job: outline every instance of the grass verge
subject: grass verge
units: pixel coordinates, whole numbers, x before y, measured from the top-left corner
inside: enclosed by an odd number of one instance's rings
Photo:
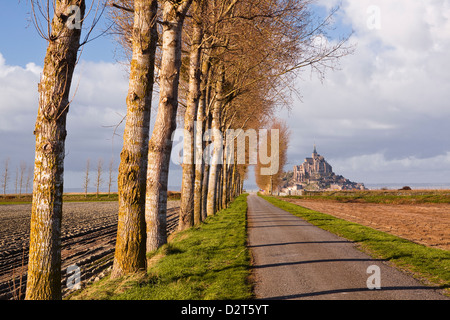
[[[250,255],[246,246],[247,236],[246,229],[247,195],[241,195],[227,208],[208,218],[199,226],[175,234],[168,243],[149,255],[150,263],[148,271],[118,279],[112,280],[107,277],[70,296],[69,299],[96,299],[143,300],[215,300],[250,299],[252,295],[252,287],[249,280],[250,274]]]
[[[363,250],[375,258],[386,260],[402,270],[412,274],[416,278],[426,283],[445,289],[445,294],[450,295],[450,252],[446,250],[431,248],[423,245],[417,244],[405,239],[364,226],[315,211],[287,202],[281,200],[274,197],[259,195],[261,197],[276,206],[295,215],[304,219],[310,223],[354,242]]]
[[[302,199],[327,200],[348,203],[365,203],[388,204],[416,204],[433,203],[450,204],[450,190],[367,190],[365,191],[333,191],[311,192],[306,192],[306,195],[300,196],[287,196],[285,198]]]
[[[104,193],[100,193],[97,197],[96,193],[81,194],[71,193],[64,193],[63,196],[63,202],[95,202],[114,201],[118,201],[118,193],[109,193],[111,194]],[[32,204],[32,194],[27,194],[17,195],[11,194],[13,195],[0,195],[0,205],[21,204]],[[168,200],[180,200],[180,192],[168,191]]]
[[[118,197],[117,193],[113,193],[109,194],[102,193],[97,196],[95,193],[90,193],[86,195],[84,194],[63,194],[63,202],[95,202],[114,201],[118,201]],[[0,205],[23,204],[32,204],[32,194],[24,194],[22,195],[0,195]]]

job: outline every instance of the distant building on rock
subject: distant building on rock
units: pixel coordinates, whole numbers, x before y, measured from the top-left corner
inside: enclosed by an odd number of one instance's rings
[[[352,190],[356,189],[361,190],[365,190],[364,184],[360,183],[356,183],[349,180],[340,175],[336,175],[333,171],[332,167],[324,158],[324,157],[317,153],[316,147],[314,144],[314,149],[311,157],[305,158],[303,164],[294,166],[291,184],[296,185],[298,189],[321,190]]]
[[[327,163],[323,156],[319,155],[316,150],[316,146],[314,144],[314,149],[311,158],[306,158],[303,164],[294,167],[294,181],[302,183],[308,183],[311,181],[317,181],[323,178],[331,176],[333,173],[332,166]]]

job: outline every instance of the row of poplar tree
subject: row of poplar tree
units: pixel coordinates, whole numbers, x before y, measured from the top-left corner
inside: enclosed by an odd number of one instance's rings
[[[211,161],[205,162],[201,152],[206,143],[203,138],[194,136],[194,132],[204,132],[209,129],[218,130],[224,137],[228,129],[272,128],[276,109],[287,104],[298,70],[309,67],[323,77],[325,68],[333,68],[336,60],[349,52],[345,39],[329,43],[324,33],[331,21],[329,16],[318,21],[312,13],[311,0],[113,0],[98,4],[99,10],[87,8],[84,0],[56,0],[46,4],[54,10],[46,10],[40,0],[32,0],[34,17],[37,21],[37,7],[41,13],[52,12],[52,18],[48,15],[44,24],[35,23],[39,32],[48,42],[42,76],[38,87],[39,97],[38,114],[34,133],[36,138],[33,196],[26,299],[61,299],[61,229],[63,182],[66,129],[66,117],[69,110],[69,91],[80,48],[87,42],[81,39],[81,31],[91,34],[92,26],[83,26],[88,12],[107,12],[114,25],[111,29],[129,57],[129,89],[126,98],[127,113],[117,182],[119,204],[117,238],[112,277],[118,277],[146,268],[146,253],[156,249],[167,242],[166,225],[167,187],[173,133],[180,118],[184,119],[184,155],[179,226],[181,230],[193,226],[222,208],[242,191],[248,165],[225,159],[219,160],[223,153],[213,152]],[[158,88],[159,100],[153,133],[149,133],[154,88]]]

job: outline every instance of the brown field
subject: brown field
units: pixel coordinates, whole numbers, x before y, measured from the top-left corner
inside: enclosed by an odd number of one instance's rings
[[[446,203],[397,204],[345,202],[331,200],[311,199],[296,199],[282,198],[282,199],[313,210],[328,214],[342,219],[360,224],[407,239],[416,243],[432,247],[450,250],[450,204]]]
[[[64,204],[62,226],[62,286],[63,296],[68,293],[66,285],[67,277],[66,270],[68,266],[75,264],[81,269],[81,281],[82,285],[103,277],[112,266],[116,239],[118,202],[112,201],[103,201],[99,202],[69,202]],[[10,205],[0,205],[0,300],[24,298],[28,256],[28,248],[31,211],[31,204],[12,204]],[[168,201],[167,230],[169,235],[175,230],[178,223],[178,211],[179,201]]]

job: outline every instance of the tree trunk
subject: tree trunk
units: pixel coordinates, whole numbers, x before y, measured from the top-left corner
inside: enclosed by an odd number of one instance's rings
[[[243,188],[243,184],[244,186],[245,179],[244,177],[240,175],[239,178],[239,184],[238,191],[238,195],[242,194],[244,189]]]
[[[195,138],[195,163],[194,198],[194,225],[198,225],[202,220],[202,186],[203,178],[205,167],[203,156],[203,146],[204,118],[205,102],[203,98],[201,98],[199,104],[197,118]]]
[[[73,74],[77,59],[77,54],[80,44],[81,29],[69,28],[59,16],[69,11],[69,6],[76,4],[79,8],[79,17],[83,20],[85,9],[85,2],[78,0],[56,2],[55,13],[51,25],[51,33],[44,63],[44,70],[38,87],[39,95],[39,105],[37,119],[34,133],[36,137],[34,183],[31,220],[28,271],[26,295],[26,300],[38,300],[61,299],[61,228],[63,184],[66,130],[66,118],[69,106],[69,93]]]
[[[222,208],[226,208],[229,202],[230,197],[229,194],[230,184],[230,180],[231,166],[227,163],[228,164],[224,164],[224,170],[223,176],[224,174],[222,192],[223,192],[222,197]]]
[[[228,139],[224,138],[225,143],[225,147],[224,150],[225,150],[224,161],[222,171],[222,177],[221,198],[221,205],[222,209],[226,208],[228,203],[228,191],[229,169],[230,167],[229,162],[231,162],[230,155],[229,157],[228,150],[227,140]],[[234,141],[233,139],[233,143],[234,145]]]
[[[194,2],[194,23],[190,56],[189,75],[189,90],[187,102],[187,108],[185,113],[184,132],[184,149],[183,147],[184,157],[182,167],[183,171],[182,174],[181,197],[179,225],[179,230],[184,230],[194,225],[194,185],[195,181],[194,136],[194,129],[200,95],[201,70],[200,66],[201,58],[201,44],[203,36],[203,29],[200,21],[201,17],[198,17],[198,9],[201,7],[197,6],[198,2]]]
[[[146,244],[145,215],[145,199],[149,135],[149,128],[151,113],[151,106],[154,78],[154,72],[155,54],[158,36],[156,20],[158,4],[158,0],[134,0],[134,19],[132,44],[133,48],[128,93],[126,100],[127,104],[127,119],[124,134],[124,139],[118,178],[118,189],[119,207],[117,237],[114,262],[111,278],[118,277],[145,268],[146,264],[145,248]]]
[[[9,159],[8,157],[5,161],[4,168],[4,172],[2,177],[3,179],[2,185],[3,187],[3,195],[6,195],[7,184],[9,179],[8,170],[9,163]]]
[[[181,62],[181,38],[184,19],[192,0],[171,2],[173,1],[163,1],[163,14],[162,55],[160,77],[160,99],[157,117],[149,144],[148,159],[147,186],[145,218],[147,225],[147,252],[153,251],[167,242],[166,223],[167,199],[167,188],[170,158],[172,143],[171,136],[176,127],[176,121],[179,77]]]
[[[209,152],[207,155],[203,154],[204,166],[203,174],[201,201],[201,214],[202,220],[205,220],[207,216],[207,200],[208,192],[209,180],[210,164],[211,162],[209,158]],[[205,121],[205,131],[211,128],[211,119],[210,115],[207,115]]]
[[[230,176],[230,186],[229,184],[230,192],[230,199],[228,200],[232,201],[235,199],[236,195],[235,188],[237,177],[237,170],[236,166],[237,166],[236,162],[236,158],[233,160],[235,161],[232,167],[232,172]]]
[[[222,210],[223,207],[222,207],[223,183],[223,172],[224,164],[221,164],[218,170],[218,180],[216,188],[217,188],[216,207],[216,211],[218,211]]]
[[[206,114],[207,89],[209,76],[210,66],[209,55],[205,54],[202,66],[202,78],[200,91],[201,93],[197,113],[196,133],[195,142],[196,146],[195,153],[195,171],[194,194],[194,224],[196,225],[203,221],[204,217],[202,213],[203,209],[203,203],[202,192],[204,184],[203,182],[207,169],[204,159],[203,150],[204,146],[203,135],[207,127]]]
[[[220,118],[223,99],[224,71],[223,66],[219,66],[219,78],[216,84],[216,100],[215,100],[212,112],[212,123],[211,128],[212,140],[214,143],[214,149],[210,167],[208,186],[207,207],[207,216],[215,215],[216,210],[217,192],[217,188],[220,166],[219,162],[222,157],[223,145],[223,138],[220,129]]]

